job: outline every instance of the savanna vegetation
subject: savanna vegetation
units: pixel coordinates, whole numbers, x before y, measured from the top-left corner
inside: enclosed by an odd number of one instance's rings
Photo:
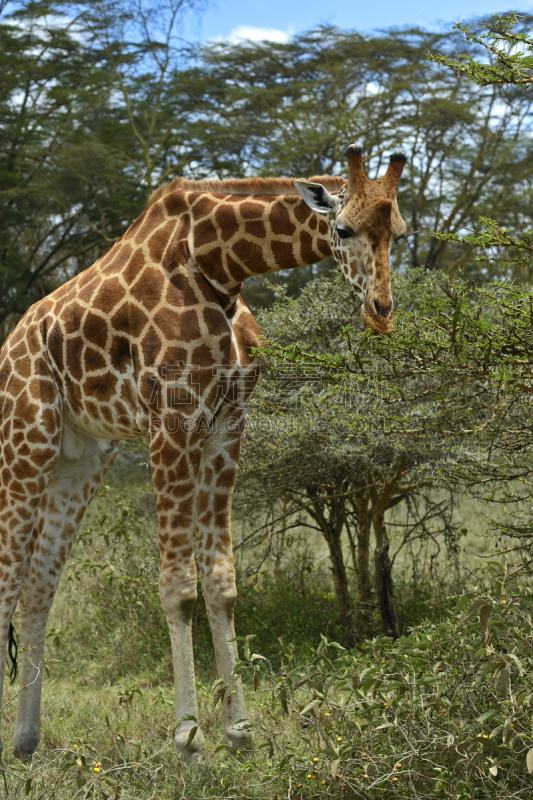
[[[358,302],[328,264],[250,282],[245,293],[267,335],[264,374],[252,401],[234,505],[234,546],[240,591],[236,615],[242,671],[256,750],[249,761],[231,759],[218,738],[220,692],[205,609],[200,598],[193,623],[202,725],[208,737],[208,758],[203,766],[183,766],[173,752],[174,712],[169,638],[156,587],[159,555],[147,449],[142,441],[124,447],[82,524],[49,624],[41,746],[30,764],[12,759],[10,739],[19,684],[8,687],[4,717],[3,789],[7,798],[385,798],[529,798],[533,787],[533,611],[531,589],[532,500],[531,421],[533,310],[531,295],[531,40],[528,18],[505,17],[436,34],[415,28],[368,35],[323,26],[284,43],[185,45],[178,35],[183,14],[201,10],[193,0],[170,0],[157,6],[110,1],[68,2],[0,2],[1,81],[0,86],[0,322],[5,336],[30,304],[97,259],[140,213],[152,188],[170,176],[308,175],[339,172],[346,143],[362,142],[369,176],[377,175],[388,152],[401,145],[410,157],[398,199],[410,232],[393,252],[396,330],[384,341],[359,329]]]

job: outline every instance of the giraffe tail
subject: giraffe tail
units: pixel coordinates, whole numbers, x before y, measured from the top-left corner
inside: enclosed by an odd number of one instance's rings
[[[11,684],[13,683],[17,676],[18,672],[18,663],[17,659],[18,655],[18,644],[16,632],[12,624],[10,622],[8,637],[8,650],[6,658],[8,665],[11,664],[10,673],[9,672]]]

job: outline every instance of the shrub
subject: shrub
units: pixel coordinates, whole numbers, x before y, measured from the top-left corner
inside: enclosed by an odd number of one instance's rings
[[[284,671],[277,675],[251,654],[239,669],[255,672],[254,687],[270,696],[270,710],[257,727],[267,753],[263,769],[280,781],[279,791],[285,793],[291,784],[294,797],[378,797],[485,798],[530,797],[533,786],[533,752],[531,738],[531,709],[533,697],[529,676],[533,667],[533,589],[511,584],[511,572],[502,568],[490,589],[479,588],[461,595],[451,618],[439,624],[424,624],[396,643],[384,637],[363,644],[359,653],[346,653],[324,638],[314,658],[303,667],[287,660]]]

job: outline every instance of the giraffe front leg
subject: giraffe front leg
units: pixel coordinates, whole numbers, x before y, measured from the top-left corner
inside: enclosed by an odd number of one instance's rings
[[[197,572],[195,564],[193,539],[194,533],[193,502],[201,451],[196,442],[186,441],[192,437],[179,437],[160,430],[151,440],[150,447],[158,520],[160,548],[160,577],[159,588],[162,605],[168,624],[171,641],[175,691],[175,705],[177,725],[175,736],[175,750],[184,761],[202,761],[205,753],[205,740],[198,722],[198,713],[192,643],[192,615],[197,596]]]
[[[192,639],[192,616],[197,596],[197,577],[192,544],[193,537],[192,530],[174,533],[171,538],[190,542],[190,558],[185,555],[186,550],[185,546],[178,547],[177,556],[172,555],[167,551],[162,553],[162,560],[159,589],[162,604],[169,628],[171,642],[175,690],[175,705],[177,726],[174,739],[176,752],[186,761],[202,761],[205,753],[205,742],[203,733],[198,723],[198,709],[195,680]],[[195,719],[183,719],[191,716]]]
[[[222,717],[224,741],[233,755],[248,755],[252,749],[252,736],[247,718],[241,679],[233,674],[238,657],[234,624],[234,608],[237,596],[231,541],[223,533],[209,550],[213,555],[209,556],[207,549],[202,569],[202,586],[206,602],[213,639],[219,676],[227,686],[222,703]]]
[[[223,433],[210,434],[206,439],[196,501],[196,521],[199,561],[202,585],[212,632],[219,676],[227,686],[222,705],[224,740],[232,754],[244,756],[252,751],[252,736],[247,719],[241,680],[233,674],[238,657],[234,625],[234,608],[237,596],[231,534],[231,510],[233,489],[241,442],[240,426],[236,423]]]

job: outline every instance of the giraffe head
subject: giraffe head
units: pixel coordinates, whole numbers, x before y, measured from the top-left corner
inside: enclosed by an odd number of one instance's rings
[[[393,327],[392,300],[389,259],[391,249],[395,242],[405,234],[406,227],[398,208],[396,196],[402,172],[407,159],[403,152],[392,153],[385,176],[372,182],[365,176],[361,147],[351,144],[346,151],[348,166],[348,186],[336,196],[329,193],[321,184],[304,181],[295,181],[296,188],[309,207],[316,212],[327,215],[330,219],[331,229],[331,248],[336,261],[348,281],[363,301],[362,312],[363,324],[372,328],[378,334],[389,335]]]

